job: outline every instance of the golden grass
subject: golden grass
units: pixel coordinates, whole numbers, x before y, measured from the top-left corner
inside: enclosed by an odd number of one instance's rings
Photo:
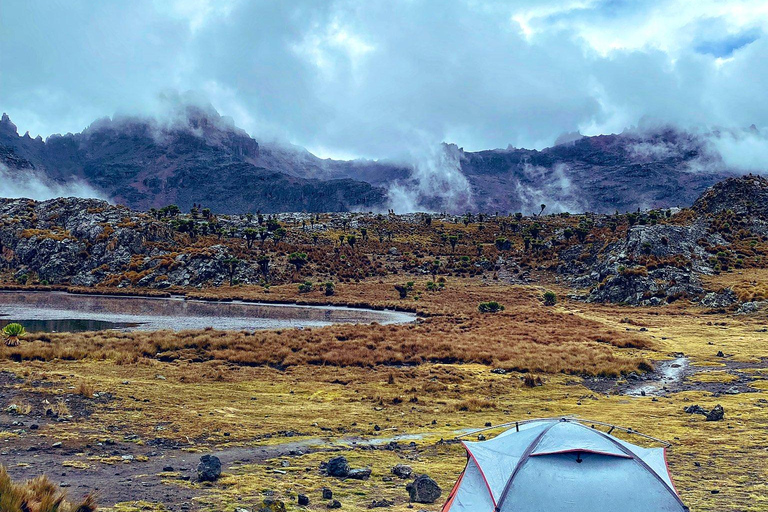
[[[95,499],[91,496],[86,497],[82,502],[75,504],[66,500],[66,493],[53,484],[47,477],[43,476],[18,484],[13,483],[4,466],[0,463],[0,511],[5,512],[92,512],[96,510]]]
[[[432,315],[416,324],[402,325],[339,325],[314,329],[243,332],[193,331],[176,332],[119,332],[31,334],[21,346],[0,348],[0,357],[12,360],[77,360],[84,359],[111,360],[126,364],[142,359],[210,361],[221,361],[243,365],[263,365],[283,368],[304,364],[342,366],[413,365],[428,363],[478,363],[531,372],[603,375],[615,375],[651,368],[646,358],[634,349],[650,349],[650,340],[618,328],[609,328],[598,322],[555,308],[541,306],[539,290],[526,287],[458,287],[454,284],[455,289],[425,296],[420,306]],[[365,303],[375,306],[391,304],[390,289],[386,282],[346,286],[333,300],[347,304],[357,290],[372,290]],[[504,312],[491,315],[479,313],[474,308],[484,297],[504,301],[507,307]],[[287,296],[284,290],[274,296]]]

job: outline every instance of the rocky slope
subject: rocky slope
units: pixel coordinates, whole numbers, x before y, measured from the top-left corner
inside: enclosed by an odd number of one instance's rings
[[[708,190],[690,209],[654,210],[618,215],[592,214],[525,217],[520,216],[380,215],[362,213],[261,215],[217,215],[207,210],[185,215],[169,208],[144,214],[99,200],[68,198],[39,202],[23,199],[0,199],[0,282],[155,288],[217,286],[230,283],[267,284],[304,283],[325,288],[327,281],[339,282],[396,276],[400,279],[446,276],[516,282],[548,282],[555,279],[568,283],[582,300],[643,305],[660,305],[687,298],[718,309],[734,304],[738,297],[731,290],[705,290],[701,277],[733,270],[768,267],[768,179],[754,176],[727,179]]]
[[[637,213],[633,222],[643,224],[632,226],[626,237],[598,250],[594,246],[588,259],[583,257],[584,251],[573,257],[558,270],[569,275],[578,274],[571,282],[577,286],[590,288],[587,299],[592,301],[650,305],[659,305],[682,298],[702,299],[704,304],[713,307],[727,306],[735,302],[735,296],[727,291],[706,295],[699,276],[746,267],[748,259],[758,266],[768,264],[761,255],[768,247],[768,179],[752,175],[739,178],[730,178],[710,188],[695,202],[691,209],[672,215],[668,223],[657,223],[660,212]]]
[[[504,213],[518,211],[530,214],[546,203],[550,212],[568,211],[608,213],[689,205],[710,185],[732,175],[702,137],[667,129],[592,137],[577,137],[542,151],[512,148],[467,153],[453,144],[442,145],[440,158],[412,164],[369,160],[343,161],[321,159],[299,147],[258,142],[212,108],[186,107],[172,122],[126,117],[100,119],[79,134],[54,135],[45,140],[18,134],[16,127],[5,114],[0,121],[0,164],[15,174],[32,170],[60,183],[75,179],[93,186],[113,202],[144,210],[177,203],[185,212],[194,204],[202,204],[222,213],[298,211],[369,211],[403,207],[390,192],[394,189],[406,190],[420,209],[461,213],[467,210]]]

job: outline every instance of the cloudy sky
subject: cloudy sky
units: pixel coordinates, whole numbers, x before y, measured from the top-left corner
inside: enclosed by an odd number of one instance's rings
[[[33,135],[82,130],[96,118],[117,113],[162,113],[164,98],[188,93],[208,101],[255,137],[276,137],[302,145],[323,156],[386,157],[410,147],[449,140],[471,150],[508,146],[539,147],[550,145],[560,133],[580,130],[587,134],[615,132],[639,123],[660,122],[695,128],[759,126],[768,130],[768,36],[768,3],[764,0],[729,1],[717,0],[518,0],[510,2],[470,0],[156,0],[106,1],[0,0],[0,109],[8,113],[21,130]]]

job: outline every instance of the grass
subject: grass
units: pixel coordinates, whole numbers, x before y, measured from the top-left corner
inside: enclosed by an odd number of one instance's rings
[[[66,493],[53,484],[47,477],[43,476],[21,483],[13,483],[4,466],[0,463],[0,511],[5,512],[92,512],[96,510],[96,503],[93,497],[89,496],[79,503],[73,503],[66,500]]]
[[[649,361],[637,349],[651,348],[649,339],[552,307],[542,307],[538,290],[530,287],[474,286],[453,284],[453,290],[425,297],[421,305],[431,315],[415,325],[342,325],[313,329],[248,332],[191,331],[177,333],[168,331],[119,333],[110,331],[91,333],[31,334],[22,346],[0,348],[0,357],[16,361],[43,360],[41,361],[96,359],[128,364],[144,359],[218,361],[248,366],[268,366],[283,368],[299,365],[361,366],[394,365],[413,365],[427,363],[479,363],[519,371],[599,375],[617,375],[649,368]],[[349,285],[333,299],[344,304],[359,291],[369,292],[368,305],[379,306],[390,304],[388,283]],[[490,315],[479,313],[470,305],[479,303],[481,298],[507,295],[505,311]],[[288,292],[282,289],[276,296],[286,297]]]

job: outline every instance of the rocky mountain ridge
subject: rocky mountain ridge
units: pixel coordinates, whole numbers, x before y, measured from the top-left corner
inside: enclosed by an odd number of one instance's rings
[[[546,203],[550,212],[562,211],[608,213],[690,205],[708,186],[737,173],[727,168],[702,137],[668,128],[591,137],[573,137],[542,151],[514,148],[469,152],[449,143],[442,146],[438,160],[408,162],[322,159],[299,147],[274,143],[260,143],[210,107],[187,107],[171,120],[162,121],[134,116],[99,119],[80,133],[33,138],[21,134],[6,114],[0,121],[0,162],[12,175],[33,170],[58,183],[74,180],[89,184],[113,202],[141,210],[177,204],[185,211],[199,203],[222,213],[298,211],[383,211],[388,208],[403,209],[392,190],[405,190],[419,209],[457,213],[475,211],[504,213],[519,211],[530,214]]]

